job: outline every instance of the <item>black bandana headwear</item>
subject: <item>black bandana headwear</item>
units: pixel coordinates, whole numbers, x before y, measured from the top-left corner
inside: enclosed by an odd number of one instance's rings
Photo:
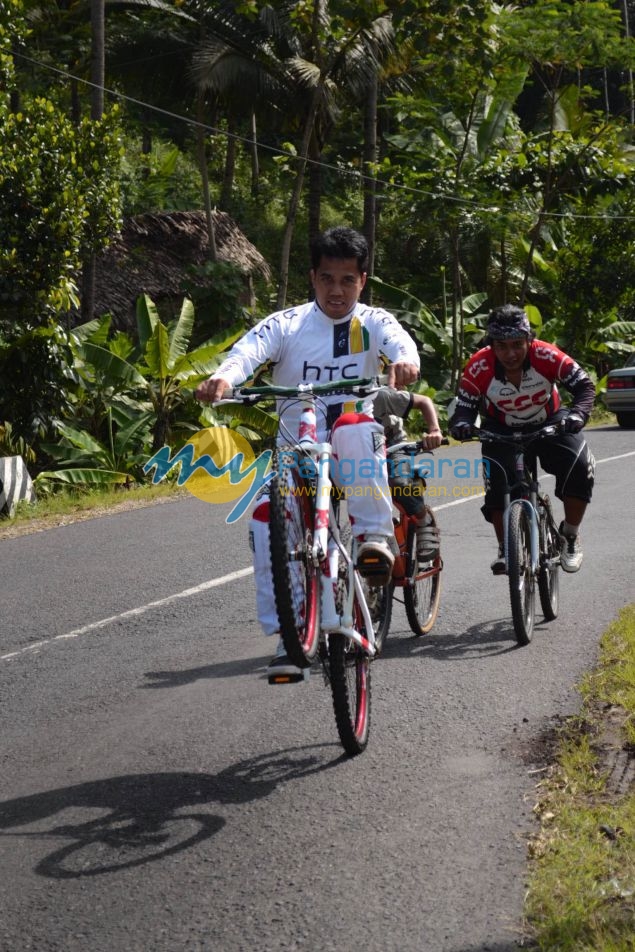
[[[505,305],[492,311],[489,317],[487,327],[487,339],[489,344],[493,340],[505,340],[525,336],[530,340],[534,337],[529,320],[523,308],[511,305]]]

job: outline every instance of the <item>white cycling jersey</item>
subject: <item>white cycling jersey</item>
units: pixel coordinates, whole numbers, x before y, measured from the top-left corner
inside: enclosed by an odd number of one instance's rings
[[[212,377],[225,379],[234,387],[250,379],[259,368],[267,365],[274,385],[294,387],[301,383],[325,384],[333,381],[371,377],[383,371],[389,363],[406,362],[419,366],[419,359],[415,342],[390,313],[380,308],[372,308],[358,302],[347,317],[337,320],[330,319],[315,301],[277,312],[259,322],[236,343]],[[323,438],[325,430],[342,411],[366,412],[372,419],[372,397],[364,401],[342,403],[342,396],[332,395],[323,399],[329,410],[329,419],[318,417],[319,438]],[[285,421],[293,435],[297,437],[300,408],[296,407],[285,414]]]

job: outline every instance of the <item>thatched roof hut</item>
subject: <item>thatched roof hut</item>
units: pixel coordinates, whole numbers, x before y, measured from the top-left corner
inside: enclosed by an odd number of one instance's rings
[[[193,265],[201,265],[209,260],[209,241],[204,211],[180,211],[144,214],[126,220],[120,233],[96,261],[95,316],[112,313],[114,326],[125,329],[134,326],[134,316],[137,298],[145,292],[157,304],[168,300],[180,303],[183,297],[183,284],[186,277],[192,283],[188,270]],[[214,210],[213,215],[218,260],[234,263],[245,275],[246,302],[250,303],[253,292],[252,280],[256,275],[270,281],[271,272],[266,260],[225,212]]]

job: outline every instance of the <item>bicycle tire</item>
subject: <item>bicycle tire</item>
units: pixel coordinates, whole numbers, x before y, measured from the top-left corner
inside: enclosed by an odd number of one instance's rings
[[[538,576],[538,588],[542,612],[546,621],[552,621],[557,617],[559,606],[559,536],[553,522],[549,500],[545,499],[542,504],[540,515],[540,566]]]
[[[519,645],[527,646],[532,640],[535,615],[535,578],[531,568],[531,530],[528,516],[523,504],[512,504],[509,514],[508,531],[508,570],[510,598],[514,631]]]
[[[410,574],[404,589],[404,604],[409,625],[414,635],[418,637],[430,632],[437,618],[440,601],[442,560],[440,554],[429,564],[422,566],[418,564],[416,552],[417,539],[415,526],[411,521],[408,526],[406,562],[410,568]],[[437,526],[433,511],[428,510],[433,525]]]
[[[369,737],[371,709],[371,679],[370,658],[356,643],[342,634],[331,633],[328,637],[329,672],[335,718],[338,732],[343,748],[349,756],[356,756],[365,750]],[[361,613],[358,608],[355,613],[357,620],[356,624],[359,630]]]
[[[311,483],[302,477],[296,468],[283,467],[276,452],[274,476],[270,485],[270,549],[274,591],[281,636],[289,659],[300,668],[307,667],[315,657],[319,641],[320,580],[318,570],[311,561],[311,549],[313,537],[313,500]]]

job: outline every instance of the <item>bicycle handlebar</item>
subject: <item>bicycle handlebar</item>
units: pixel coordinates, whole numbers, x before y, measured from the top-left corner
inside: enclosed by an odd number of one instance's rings
[[[405,441],[386,447],[386,451],[387,455],[391,455],[397,452],[419,453],[422,452],[434,452],[423,446],[424,438],[420,440],[414,441]],[[443,437],[440,445],[449,445],[450,441],[448,437]]]
[[[499,442],[517,445],[528,444],[539,438],[554,436],[563,430],[563,421],[553,424],[549,424],[536,431],[530,432],[523,431],[507,433],[499,433],[480,428],[473,428],[478,439],[482,442]]]
[[[314,394],[319,396],[328,395],[353,393],[363,396],[369,396],[387,384],[388,379],[387,375],[378,375],[370,378],[357,378],[349,380],[338,380],[323,384],[303,383],[293,387],[268,385],[229,388],[224,391],[223,398],[213,405],[218,405],[231,402],[254,403],[274,398],[300,399],[304,396]]]

